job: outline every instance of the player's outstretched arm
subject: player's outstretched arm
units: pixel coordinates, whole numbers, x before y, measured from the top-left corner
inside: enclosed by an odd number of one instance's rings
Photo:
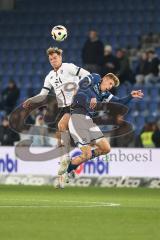
[[[33,105],[31,104],[43,102],[46,98],[47,95],[43,94],[45,95],[39,94],[33,97],[28,99],[22,104],[23,108],[27,109],[31,107]]]
[[[46,98],[51,89],[52,86],[50,82],[49,83],[50,77],[50,75],[48,74],[45,79],[43,88],[41,90],[39,94],[33,97],[28,99],[22,104],[23,108],[25,108],[26,109],[31,107],[33,105],[31,104],[43,102]]]
[[[27,99],[24,103],[23,101],[22,107],[23,105],[23,108],[27,109],[30,108],[32,103],[31,98]]]
[[[117,97],[112,95],[113,94],[108,95],[106,99],[102,100],[105,102],[113,102],[117,103],[115,102],[122,104],[127,104],[134,98],[139,98],[139,99],[143,98],[144,95],[142,91],[140,90],[133,90],[129,95],[122,98]]]

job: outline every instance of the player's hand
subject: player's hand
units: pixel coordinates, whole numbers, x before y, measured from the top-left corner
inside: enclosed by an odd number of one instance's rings
[[[93,109],[96,107],[97,103],[97,99],[95,98],[91,98],[90,104],[90,108]]]
[[[31,107],[31,103],[32,103],[30,99],[27,100],[22,104],[23,108],[27,109]]]
[[[143,98],[144,95],[142,91],[140,90],[134,90],[136,91],[132,91],[131,94],[133,98]]]

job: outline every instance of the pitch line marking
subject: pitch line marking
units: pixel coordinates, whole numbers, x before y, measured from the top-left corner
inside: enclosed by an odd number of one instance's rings
[[[69,201],[65,200],[63,201],[59,201],[55,202],[56,203],[55,204],[59,203],[61,204],[60,205],[27,205],[0,205],[0,208],[86,208],[103,207],[117,207],[121,205],[118,203],[105,202],[91,201],[93,202],[85,201]],[[52,200],[44,199],[40,200],[34,199],[19,199],[16,198],[12,199],[1,199],[1,201],[15,201],[20,202],[18,201],[33,202],[39,203],[46,202],[50,202],[54,203]],[[65,204],[63,203],[68,203],[72,204],[76,203],[80,205],[61,205],[62,204]]]
[[[91,204],[105,205],[110,206],[120,206],[120,204],[119,203],[115,203],[103,202],[89,202],[75,201],[64,201],[62,202],[71,203],[78,203]]]
[[[112,205],[108,205],[104,204],[106,205],[87,205],[89,206],[85,205],[87,206],[83,205],[71,206],[63,205],[65,206],[56,205],[50,206],[52,205],[43,205],[39,206],[29,205],[24,206],[26,205],[13,206],[15,205],[8,205],[0,206],[0,208],[88,208],[103,207],[116,207]]]
[[[0,199],[0,201],[18,201],[31,202],[51,202],[51,200],[47,200],[43,199],[39,200],[40,199],[19,199],[13,198],[15,199]]]
[[[113,203],[97,202],[85,202],[81,203],[83,202],[73,201],[63,201],[64,204],[64,202],[69,203],[79,203],[79,205],[0,205],[0,208],[86,208],[103,207],[117,207],[121,205],[117,203]],[[85,205],[86,203],[88,205]],[[60,203],[62,203],[61,201]],[[83,203],[84,205],[82,205]]]

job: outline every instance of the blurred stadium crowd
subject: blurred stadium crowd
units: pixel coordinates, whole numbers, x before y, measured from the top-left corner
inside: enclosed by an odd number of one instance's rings
[[[64,62],[72,62],[78,66],[82,66],[92,72],[96,72],[102,75],[111,72],[119,76],[121,83],[120,87],[113,92],[118,96],[122,97],[126,95],[133,89],[142,89],[145,98],[141,101],[132,101],[129,105],[129,111],[125,119],[134,125],[135,131],[126,138],[123,137],[112,139],[112,146],[119,147],[160,147],[160,44],[159,15],[160,6],[158,0],[147,1],[141,0],[128,1],[126,0],[118,0],[82,1],[76,2],[72,0],[67,1],[67,6],[64,0],[56,1],[46,0],[44,6],[44,1],[40,0],[15,0],[14,9],[6,11],[0,11],[0,117],[0,145],[12,145],[22,137],[10,130],[9,127],[8,117],[13,110],[27,98],[38,93],[43,85],[44,78],[51,68],[48,61],[45,51],[49,46],[56,45],[64,50]],[[54,42],[51,38],[50,31],[55,24],[62,24],[68,29],[69,33],[68,39],[61,43]],[[40,109],[33,113],[30,117],[29,123],[38,126],[46,126],[43,117],[44,113],[44,109]],[[44,137],[34,138],[35,145],[43,145],[48,146],[52,144]],[[47,135],[48,133],[41,132],[41,135]],[[30,133],[34,131],[31,126]]]

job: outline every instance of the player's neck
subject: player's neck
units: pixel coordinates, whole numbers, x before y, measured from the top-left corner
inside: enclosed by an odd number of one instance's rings
[[[53,69],[56,73],[62,65],[61,63],[61,65],[57,67],[53,67]]]

